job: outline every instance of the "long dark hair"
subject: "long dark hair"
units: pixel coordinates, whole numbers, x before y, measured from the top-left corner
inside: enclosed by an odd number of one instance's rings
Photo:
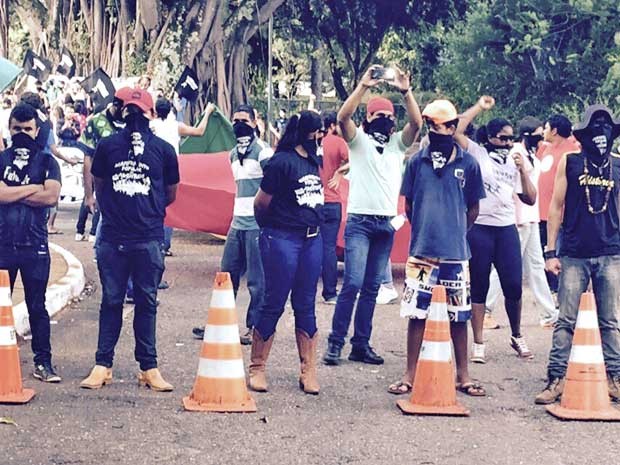
[[[320,115],[314,111],[304,110],[297,114],[291,116],[286,126],[275,151],[292,150],[298,145],[306,139],[309,134],[322,128],[322,124]]]
[[[503,118],[495,118],[488,122],[486,126],[482,126],[477,130],[476,137],[478,143],[485,144],[489,142],[489,138],[496,137],[499,132],[505,127],[508,126],[512,127],[511,123],[507,119]]]

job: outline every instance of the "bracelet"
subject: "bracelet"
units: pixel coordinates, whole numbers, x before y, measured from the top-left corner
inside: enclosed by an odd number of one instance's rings
[[[556,250],[548,250],[544,252],[544,256],[545,260],[554,259],[552,258],[557,258]]]
[[[410,87],[404,90],[399,90],[402,95],[405,96],[411,89]]]

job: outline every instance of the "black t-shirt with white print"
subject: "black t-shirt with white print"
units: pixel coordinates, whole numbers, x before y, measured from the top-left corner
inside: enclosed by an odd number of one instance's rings
[[[0,205],[0,245],[37,247],[48,244],[47,224],[49,207],[33,207],[21,202],[14,202]],[[59,164],[52,155],[40,151],[33,153],[26,149],[11,147],[0,154],[0,180],[8,186],[43,185],[47,179],[61,182],[61,176]]]
[[[295,150],[277,151],[267,164],[264,170],[264,176],[260,186],[262,191],[273,196],[267,214],[260,219],[259,226],[264,227],[270,227],[287,230],[297,230],[302,231],[319,225],[321,221],[321,209],[324,202],[323,188],[319,174],[319,168],[315,159],[302,157]]]
[[[97,199],[102,215],[101,239],[116,244],[146,242],[153,240],[163,241],[163,227],[167,198],[167,187],[178,183],[180,178],[177,158],[174,148],[162,139],[150,133],[131,133],[125,129],[117,133],[101,139],[95,150],[91,171],[94,177],[103,179],[103,185],[97,192]]]

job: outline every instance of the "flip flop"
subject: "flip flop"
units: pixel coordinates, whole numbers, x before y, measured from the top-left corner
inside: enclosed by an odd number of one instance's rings
[[[456,383],[456,389],[461,392],[469,396],[476,397],[481,397],[486,396],[486,392],[483,386],[478,382],[469,382],[465,383]]]
[[[52,235],[60,235],[65,234],[61,231],[59,230],[52,230],[47,232],[49,233],[47,234]]]
[[[400,381],[390,385],[388,388],[388,392],[395,395],[402,395],[411,392],[412,388],[412,384],[408,382]]]

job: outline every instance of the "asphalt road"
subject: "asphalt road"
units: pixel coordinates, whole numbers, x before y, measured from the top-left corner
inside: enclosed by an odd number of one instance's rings
[[[136,379],[138,368],[133,358],[133,334],[129,312],[117,350],[113,384],[97,391],[80,390],[78,384],[94,364],[100,291],[90,244],[72,242],[77,209],[60,211],[58,225],[66,233],[54,239],[83,261],[92,288],[80,303],[64,311],[52,327],[54,362],[65,381],[58,385],[46,385],[31,378],[31,352],[28,344],[22,345],[21,356],[26,386],[36,388],[37,396],[31,403],[21,406],[0,406],[0,417],[12,417],[18,426],[0,424],[0,464],[214,464],[251,462],[261,464],[569,464],[616,463],[620,447],[620,424],[591,422],[578,423],[557,421],[532,401],[543,385],[551,332],[537,327],[537,310],[528,294],[524,308],[524,332],[536,357],[531,363],[518,360],[510,347],[506,315],[497,313],[503,329],[486,332],[489,363],[471,367],[472,374],[487,387],[488,398],[472,398],[459,394],[459,399],[472,410],[469,418],[419,417],[403,416],[394,403],[398,398],[386,392],[387,384],[399,378],[404,367],[406,322],[398,318],[398,305],[378,306],[375,312],[373,346],[387,361],[380,368],[346,361],[339,367],[320,366],[321,395],[308,397],[297,388],[298,361],[290,307],[281,320],[267,370],[270,392],[253,394],[259,408],[256,414],[187,413],[181,408],[181,398],[191,391],[197,367],[200,342],[191,338],[191,327],[205,323],[211,287],[222,251],[222,243],[210,240],[205,235],[177,232],[173,242],[174,257],[167,260],[166,278],[172,287],[162,292],[158,318],[158,347],[162,374],[177,387],[173,393],[156,393],[138,387]],[[333,307],[318,304],[319,330],[324,340],[328,333]],[[249,297],[244,289],[239,296],[240,322]],[[403,269],[396,267],[396,276],[402,284]],[[250,348],[244,348],[246,367]]]

